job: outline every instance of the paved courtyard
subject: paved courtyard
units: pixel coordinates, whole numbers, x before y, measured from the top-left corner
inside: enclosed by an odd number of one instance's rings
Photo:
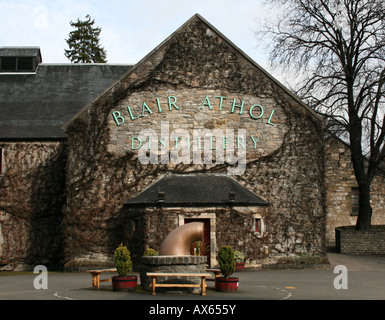
[[[99,290],[92,289],[90,273],[84,272],[75,273],[53,272],[48,273],[47,289],[35,290],[34,281],[37,275],[31,272],[17,273],[0,273],[0,304],[5,308],[11,308],[27,315],[36,308],[42,311],[42,315],[50,315],[55,306],[59,303],[58,314],[70,316],[74,314],[88,316],[100,316],[106,310],[128,310],[135,309],[136,318],[148,319],[152,318],[156,319],[162,316],[185,319],[200,316],[225,316],[229,319],[241,319],[257,308],[259,315],[272,313],[284,315],[298,313],[303,314],[303,308],[298,308],[298,301],[306,303],[325,300],[332,301],[385,300],[385,256],[349,256],[331,252],[328,255],[330,263],[330,268],[326,270],[309,269],[244,271],[234,273],[240,279],[239,290],[233,293],[223,293],[214,291],[214,282],[208,282],[207,295],[203,296],[196,294],[158,294],[154,297],[148,292],[143,291],[139,284],[136,292],[126,293],[112,291],[111,282],[102,282]],[[339,304],[332,310],[336,314],[341,311],[341,316],[356,309]],[[346,278],[344,283],[339,280],[342,275],[338,268],[334,274],[336,265],[346,267]],[[45,300],[50,306],[46,309],[40,304],[33,303],[37,300]],[[342,283],[346,288],[335,289],[335,282],[338,286]],[[29,301],[26,308],[22,302]],[[290,301],[297,301],[294,305],[290,305]]]
[[[31,273],[0,273],[0,300],[146,300],[150,301],[167,300],[283,300],[349,300],[353,299],[366,300],[373,299],[380,300],[385,299],[385,256],[349,256],[336,253],[329,253],[330,268],[326,270],[309,269],[245,271],[233,274],[240,279],[238,292],[232,293],[223,293],[214,291],[214,282],[208,282],[207,295],[203,296],[196,294],[158,294],[154,297],[148,292],[143,291],[139,285],[136,293],[124,293],[112,291],[110,282],[101,283],[101,290],[92,290],[91,285],[91,275],[86,272],[76,273],[48,272],[48,289],[35,290],[33,282],[37,274]],[[341,271],[334,273],[334,267],[339,265],[346,266],[346,288],[335,289],[335,278],[342,275]]]

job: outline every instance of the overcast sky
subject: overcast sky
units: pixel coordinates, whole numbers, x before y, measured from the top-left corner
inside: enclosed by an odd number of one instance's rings
[[[107,58],[109,63],[122,63],[133,64],[139,61],[196,13],[201,15],[255,61],[268,70],[267,60],[268,56],[264,45],[260,46],[254,32],[265,18],[270,18],[274,15],[262,4],[262,0],[111,0],[105,1],[71,0],[0,0],[0,46],[40,46],[44,63],[70,63],[64,55],[64,49],[68,48],[65,40],[73,29],[68,22],[84,19],[87,14],[94,18],[96,25],[102,28],[100,44],[107,50]]]

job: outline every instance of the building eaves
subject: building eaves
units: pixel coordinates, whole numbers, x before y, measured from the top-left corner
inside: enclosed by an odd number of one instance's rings
[[[174,174],[165,176],[153,184],[145,190],[124,204],[126,207],[145,206],[181,207],[188,206],[205,206],[209,207],[214,206],[268,206],[268,203],[233,179],[226,175],[204,174]]]
[[[61,127],[80,110],[108,87],[119,79],[132,66],[119,64],[43,64],[39,65],[37,72],[32,74],[0,74],[0,120],[0,139],[4,140],[15,139],[61,139],[67,137]]]

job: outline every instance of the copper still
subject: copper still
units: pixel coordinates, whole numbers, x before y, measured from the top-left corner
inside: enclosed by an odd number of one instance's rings
[[[201,222],[193,222],[182,225],[170,233],[165,239],[161,245],[159,251],[159,255],[162,256],[170,255],[171,256],[177,256],[190,255],[190,249],[192,244],[197,241],[203,241],[203,232],[204,224]]]

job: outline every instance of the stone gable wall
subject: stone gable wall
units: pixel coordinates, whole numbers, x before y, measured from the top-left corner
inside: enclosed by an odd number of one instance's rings
[[[178,128],[191,129],[191,125],[203,129],[245,129],[248,135],[261,134],[261,141],[254,150],[249,140],[246,170],[233,178],[271,204],[266,210],[266,243],[272,255],[289,255],[304,252],[316,253],[324,250],[325,193],[323,187],[323,130],[321,122],[317,119],[251,62],[199,20],[195,20],[180,31],[135,67],[131,73],[70,123],[67,129],[68,138],[67,189],[68,200],[65,214],[66,260],[101,254],[109,255],[124,237],[124,224],[128,222],[123,209],[123,203],[149,186],[166,173],[228,173],[229,163],[217,164],[154,163],[142,164],[138,159],[139,151],[130,149],[132,135],[136,135],[144,128],[152,129],[159,134],[162,120],[168,121],[172,129]],[[252,119],[246,107],[257,103],[265,108],[266,114],[258,120]],[[133,119],[143,112],[143,101],[152,110],[152,115],[145,109],[144,116],[131,121],[127,106],[132,106]],[[234,112],[228,112],[235,100],[245,102],[244,114],[240,115],[240,108],[235,107]],[[226,108],[219,110],[219,101],[215,96],[228,97]],[[119,126],[112,115],[117,110],[126,121]],[[206,97],[213,97],[213,110],[207,104],[201,109]],[[176,97],[170,101],[181,107],[177,110],[173,105],[169,111],[168,97]],[[271,110],[276,112],[271,120],[276,126],[267,124]],[[162,105],[162,112],[157,112],[157,97]],[[226,242],[237,242],[229,238]],[[230,227],[228,218],[226,224]]]

